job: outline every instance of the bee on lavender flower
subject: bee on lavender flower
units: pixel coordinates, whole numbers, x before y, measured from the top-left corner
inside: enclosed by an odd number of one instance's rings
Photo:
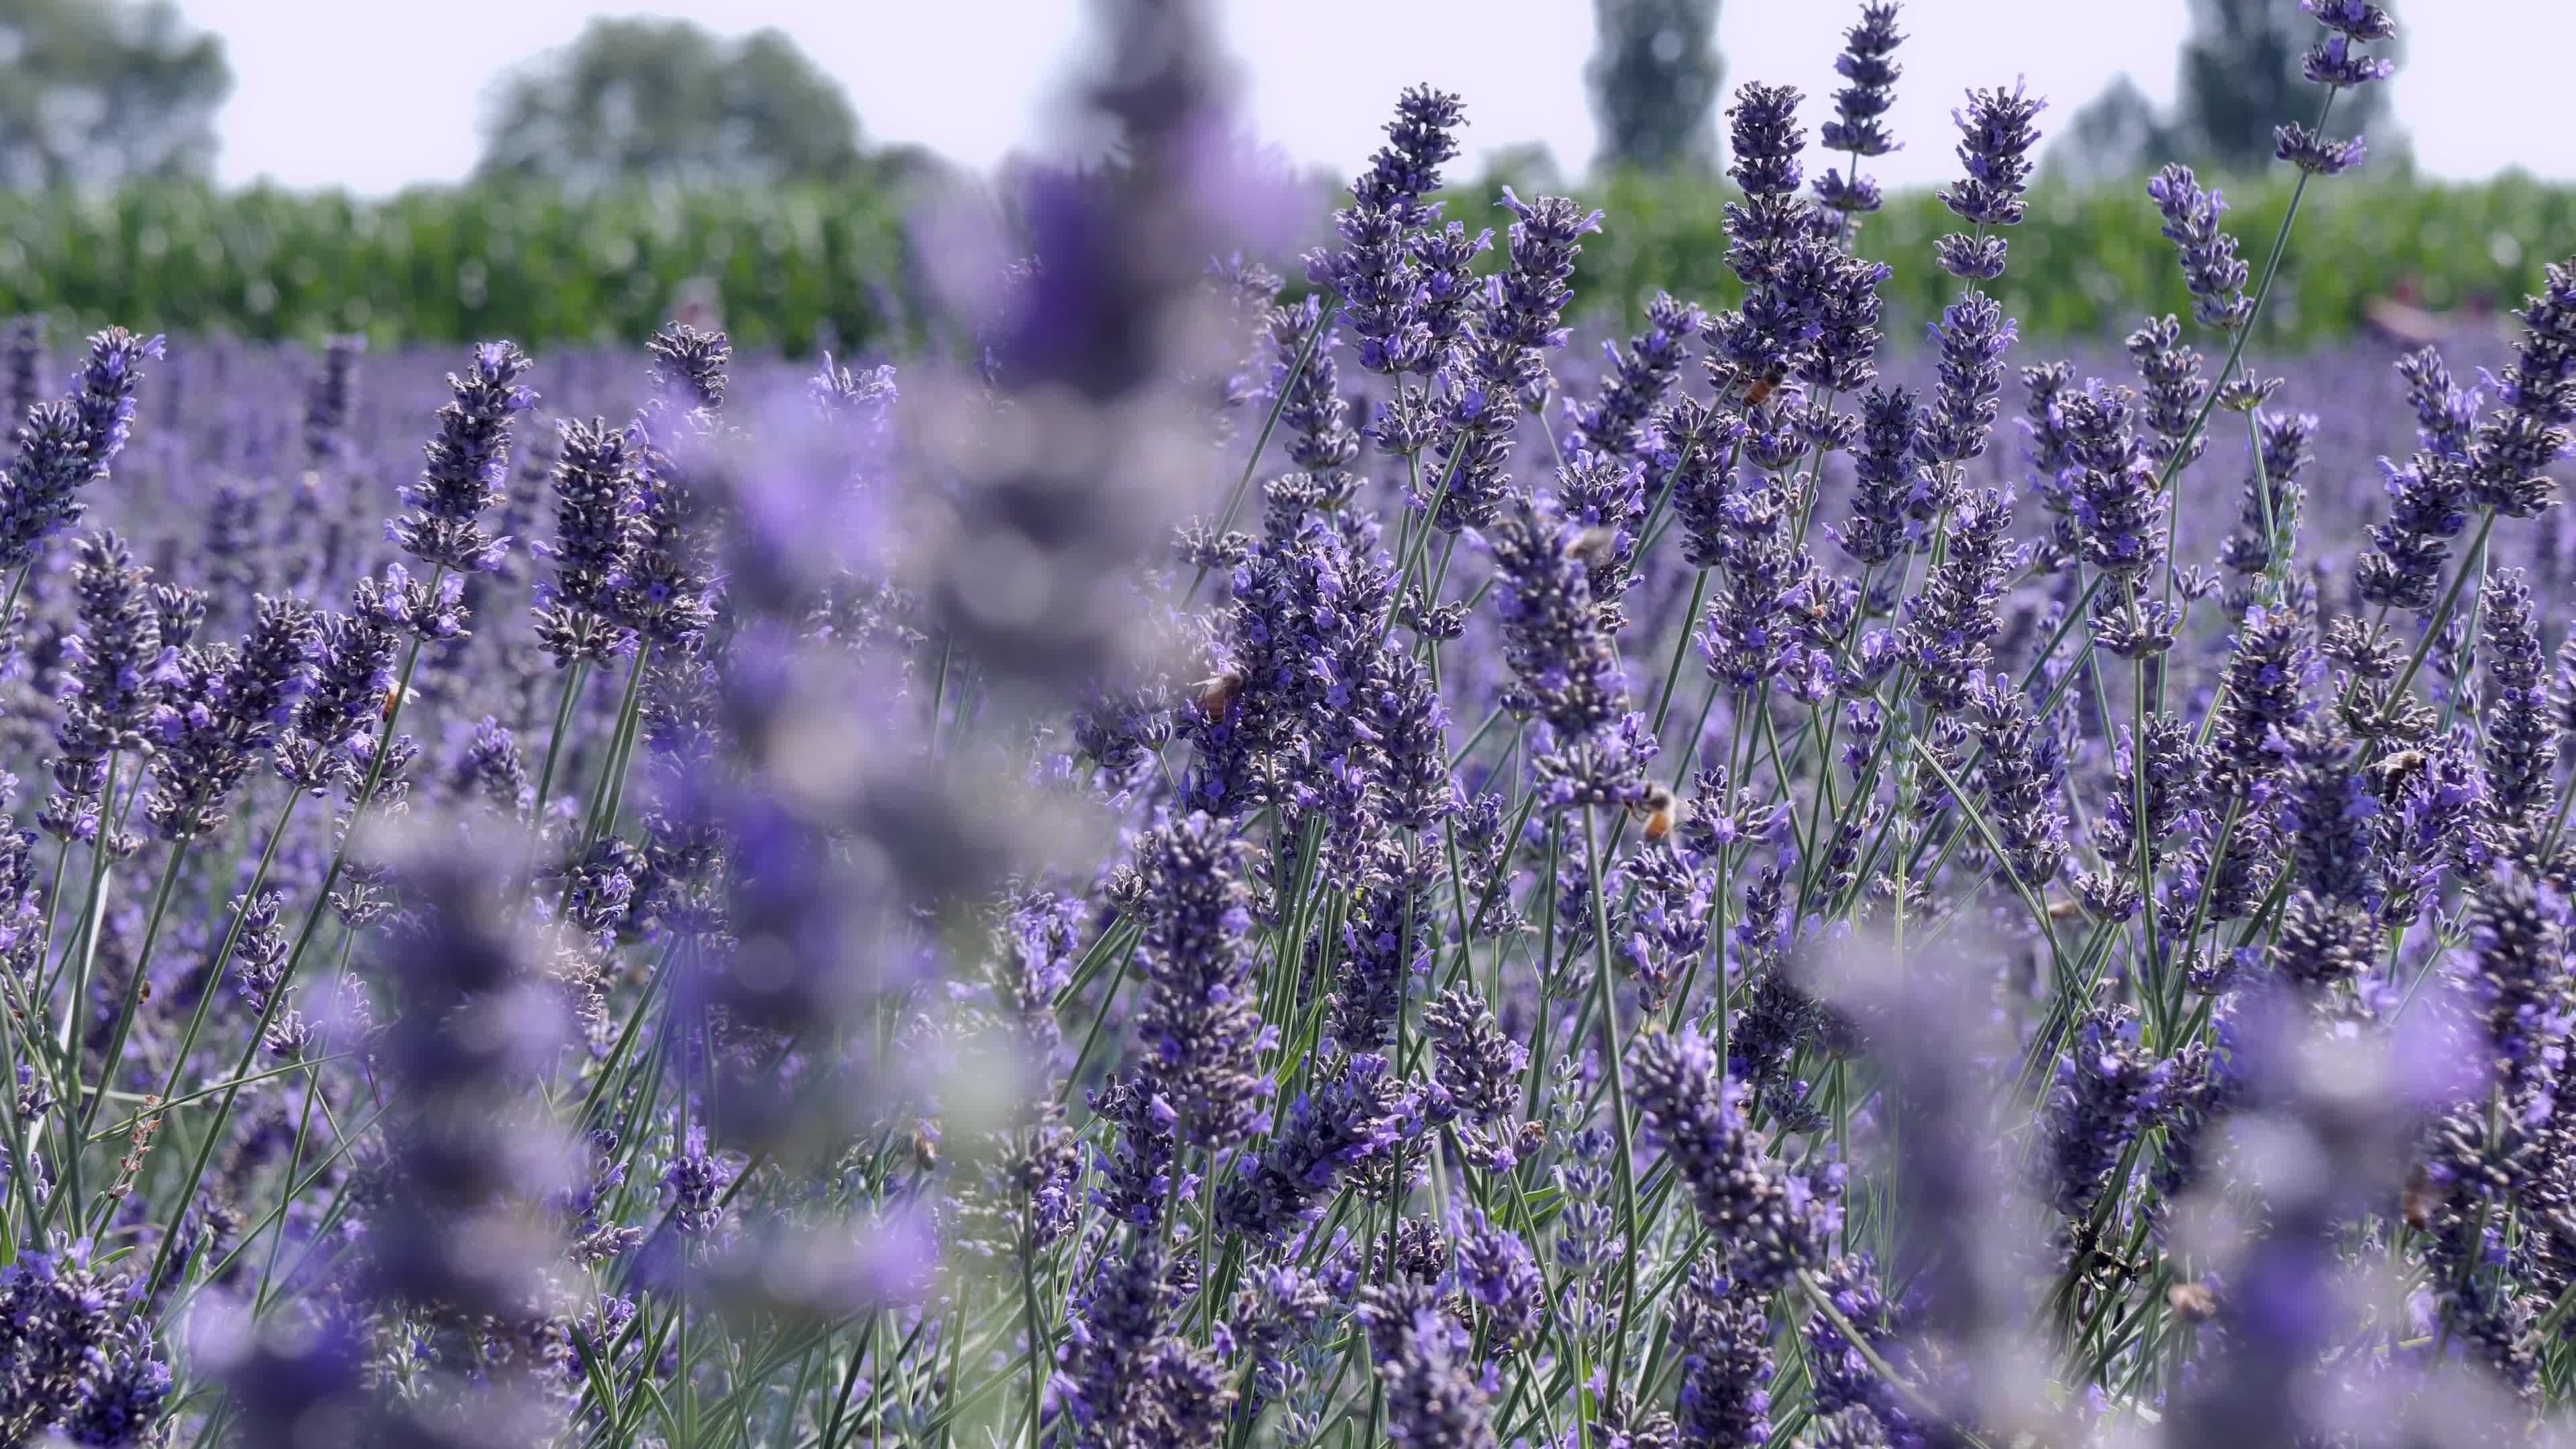
[[[1221,718],[1227,713],[1244,688],[1246,681],[1241,670],[1229,668],[1200,681],[1192,686],[1193,698],[1199,711],[1210,719]]]
[[[1643,823],[1643,839],[1650,844],[1661,844],[1669,837],[1675,826],[1682,804],[1668,787],[1649,781],[1641,798],[1629,804],[1627,808],[1631,817]]]
[[[1615,559],[1618,535],[1615,529],[1603,525],[1584,529],[1574,535],[1565,545],[1565,557],[1591,568],[1610,563]]]

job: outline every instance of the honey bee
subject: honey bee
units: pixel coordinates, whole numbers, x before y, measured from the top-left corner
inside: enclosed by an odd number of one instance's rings
[[[2052,923],[2061,923],[2077,919],[2083,914],[2083,908],[2078,902],[2068,900],[2050,902],[2047,908],[2047,916]]]
[[[1647,843],[1660,843],[1668,837],[1677,820],[1680,805],[1672,791],[1660,785],[1649,783],[1644,798],[1627,806],[1632,817],[1644,821],[1643,837]]]
[[[1564,552],[1566,557],[1588,567],[1598,567],[1615,560],[1618,537],[1615,529],[1597,526],[1584,529],[1566,544]]]
[[[2206,1320],[2214,1314],[2217,1307],[2215,1297],[2205,1285],[2196,1281],[2181,1281],[2170,1286],[2166,1295],[2169,1308],[2180,1317],[2192,1321]]]
[[[2409,749],[2394,752],[2377,762],[2373,768],[2379,773],[2385,788],[2392,790],[2401,788],[2424,769],[2429,760],[2424,751]]]
[[[2401,1191],[2401,1210],[2404,1220],[2410,1227],[2420,1231],[2428,1229],[2433,1215],[2448,1195],[2447,1191],[2434,1183],[2427,1168],[2421,1162],[2410,1167]]]
[[[1720,370],[1712,370],[1712,380],[1722,401],[1731,395],[1738,406],[1747,409],[1758,407],[1773,396],[1786,380],[1785,371],[1770,368],[1758,373],[1732,365]]]
[[[409,697],[409,691],[400,683],[393,683],[386,687],[380,708],[380,717],[390,722]]]
[[[1524,1161],[1531,1160],[1544,1148],[1546,1140],[1546,1128],[1544,1124],[1535,1122],[1524,1122],[1520,1128],[1516,1144],[1519,1157]]]
[[[1223,716],[1242,692],[1245,681],[1239,670],[1227,669],[1193,686],[1195,704],[1202,714],[1212,718]]]

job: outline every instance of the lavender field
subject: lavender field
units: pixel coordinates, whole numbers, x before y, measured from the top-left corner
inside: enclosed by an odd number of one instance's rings
[[[15,443],[0,479],[0,740],[12,826],[0,839],[0,1445],[476,1446],[2412,1446],[2558,1443],[2576,1386],[2576,1119],[2557,1112],[2575,1010],[2575,545],[2558,495],[2576,452],[2576,259],[2509,319],[2432,346],[2265,355],[2265,286],[2300,234],[2235,235],[2218,194],[2177,165],[2140,190],[2195,304],[2114,344],[2035,344],[1995,302],[2047,111],[2011,83],[1964,98],[1948,203],[1960,229],[1923,258],[1956,292],[1928,337],[1881,335],[1886,265],[1857,257],[1903,53],[1896,5],[1860,5],[1842,57],[1770,57],[1728,97],[1730,293],[1657,300],[1635,338],[1587,324],[1581,251],[1621,219],[1544,195],[1432,203],[1475,102],[1410,89],[1321,249],[1291,257],[1215,112],[1220,87],[1186,7],[1130,4],[1086,98],[1127,140],[1116,165],[1028,177],[1011,219],[944,217],[954,346],[794,364],[675,322],[643,353],[272,345],[16,323],[0,344]],[[2392,21],[2364,0],[2310,0],[2315,119],[2278,136],[2305,195],[2363,160],[2332,99],[2385,78]],[[1785,81],[1823,82],[1838,119],[1805,136]]]

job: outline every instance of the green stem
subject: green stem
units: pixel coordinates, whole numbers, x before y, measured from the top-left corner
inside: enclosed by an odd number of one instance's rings
[[[1248,490],[1251,479],[1284,410],[1286,401],[1331,327],[1340,301],[1337,294],[1325,293],[1319,305],[1317,323],[1309,333],[1287,375],[1274,390],[1272,403],[1217,522],[1216,534],[1220,537],[1229,529]],[[1210,572],[1205,563],[1200,564],[1181,600],[1186,604]]]
[[[531,815],[531,830],[541,829],[561,753],[588,666],[587,660],[575,659],[568,666],[535,795]]]
[[[361,787],[352,800],[348,821],[330,862],[316,888],[315,897],[281,967],[279,976],[246,1038],[231,1077],[242,1078],[260,1050],[265,1036],[290,992],[301,962],[316,932],[379,786],[403,710],[411,696],[410,687],[422,645],[416,635],[407,647]],[[231,1115],[239,1103],[237,1086],[227,1089],[200,1144],[182,1191],[173,1200],[183,1203],[193,1201],[217,1145],[224,1139]],[[165,1235],[144,1286],[147,1299],[167,1272],[178,1235]],[[433,571],[426,585],[434,592],[445,571],[443,565]]]
[[[648,643],[639,645],[621,703],[611,752],[598,787],[583,840],[583,856],[603,835],[612,832],[621,804],[625,780],[639,728],[641,691],[654,647]]]
[[[166,1103],[177,1099],[178,1082],[223,983],[223,973],[243,932],[244,912],[236,909],[227,933],[206,967],[206,979],[189,1023],[176,1048],[161,1094]],[[281,842],[304,792],[291,789],[270,833],[242,901],[245,907],[257,897],[270,871]]]
[[[2482,509],[2479,527],[2448,587],[2426,624],[2422,635],[2408,662],[2386,692],[2383,713],[2406,691],[2442,633],[2449,616],[2476,566],[2483,560],[2486,545],[2498,516],[2492,507]]]
[[[174,842],[153,895],[141,948],[131,968],[130,978],[108,1048],[99,1070],[97,1091],[89,1096],[79,1115],[79,1133],[85,1137],[95,1124],[98,1112],[113,1084],[148,980],[148,968],[175,881],[185,858],[184,842]]]
[[[1605,885],[1595,813],[1586,807],[1585,838],[1594,920],[1595,971],[1594,994],[1617,1153],[1617,1178],[1627,1250],[1622,1256],[1622,1307],[1613,1331],[1609,1370],[1610,1397],[1614,1402],[1622,1384],[1626,1346],[1634,1325],[1636,1262],[1643,1245],[1638,1241],[1636,1189],[1633,1177],[1633,1140],[1627,1109],[1622,1056],[1626,1044],[1620,1029],[1608,944]]]

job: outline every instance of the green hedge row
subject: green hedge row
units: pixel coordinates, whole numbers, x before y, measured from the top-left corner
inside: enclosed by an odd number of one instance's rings
[[[919,325],[902,203],[886,191],[633,189],[579,200],[525,188],[422,189],[377,202],[258,189],[229,193],[166,184],[98,196],[0,192],[0,312],[44,312],[66,327],[117,321],[176,332],[304,339],[342,330],[431,342],[507,334],[534,343],[629,341],[647,336],[691,278],[711,280],[739,343],[801,352],[825,335],[858,346]],[[2267,323],[2273,343],[2331,340],[2361,324],[2363,301],[2411,281],[2432,308],[2484,300],[2508,307],[2537,285],[2543,263],[2576,253],[2576,190],[2508,177],[2468,184],[2346,178],[2310,186]],[[2090,189],[2040,188],[2026,223],[2011,232],[2011,265],[1999,291],[2028,334],[2116,336],[2145,309],[2178,310],[2187,300],[2141,184]],[[1588,189],[1609,214],[1606,233],[1588,241],[1578,281],[1586,303],[1636,316],[1658,288],[1717,306],[1736,295],[1724,266],[1723,189],[1627,175]],[[1891,328],[1920,326],[1954,291],[1930,261],[1932,242],[1952,221],[1929,193],[1895,195],[1862,234],[1862,250],[1894,262]],[[2259,270],[2290,194],[2286,181],[2268,180],[2231,188],[2230,226]],[[1450,214],[1482,225],[1509,220],[1478,205],[1492,186],[1462,187]]]
[[[2543,265],[2576,255],[2576,189],[2508,176],[2473,184],[2351,177],[2316,182],[2307,187],[2261,331],[2274,345],[2306,345],[2344,336],[2364,325],[2364,303],[2412,284],[2424,307],[2516,306],[2540,285]],[[2146,310],[2186,312],[2189,298],[2142,181],[2086,188],[2044,185],[2033,192],[2027,221],[2009,230],[2009,270],[1993,289],[2029,336],[2094,337],[2124,334]],[[1658,287],[1704,303],[1738,294],[1724,266],[1723,191],[1628,175],[1598,188],[1594,203],[1608,210],[1604,236],[1588,239],[1577,282],[1596,297],[1616,298],[1633,323]],[[1958,284],[1932,262],[1934,239],[1960,226],[1933,194],[1894,195],[1861,232],[1859,251],[1892,264],[1896,272],[1883,290],[1901,324],[1919,326],[1955,297]],[[2292,194],[2287,178],[2223,186],[2230,205],[2225,224],[2259,279]]]
[[[2411,286],[2425,307],[2517,307],[2540,283],[2540,267],[2576,254],[2576,189],[2508,175],[2475,183],[2340,177],[2308,185],[2273,294],[2264,304],[2264,338],[2279,346],[2339,339],[2362,325],[2362,304]],[[2030,196],[2030,219],[2007,231],[2013,258],[1994,290],[2028,336],[2090,338],[2126,332],[2146,309],[2181,313],[2191,302],[2142,180],[2117,186],[2042,186]],[[1584,244],[1583,281],[1596,297],[1615,297],[1633,323],[1659,287],[1702,303],[1739,292],[1727,272],[1722,191],[1626,174],[1597,189],[1595,204],[1610,212],[1604,234]],[[1861,230],[1860,250],[1897,268],[1885,295],[1905,325],[1922,325],[1959,291],[1932,261],[1932,242],[1959,223],[1932,193],[1900,193]],[[2287,177],[2229,185],[2226,225],[2259,278],[2291,196]]]
[[[697,278],[714,282],[734,337],[745,347],[806,350],[821,332],[858,344],[901,324],[908,250],[900,210],[885,199],[813,189],[713,192],[642,188],[577,200],[540,189],[415,190],[380,202],[259,189],[230,193],[161,184],[96,196],[0,192],[0,312],[43,312],[61,324],[85,327],[108,321],[182,334],[227,333],[271,340],[359,332],[378,340],[457,341],[504,335],[532,344],[641,340],[667,317],[682,289]]]

